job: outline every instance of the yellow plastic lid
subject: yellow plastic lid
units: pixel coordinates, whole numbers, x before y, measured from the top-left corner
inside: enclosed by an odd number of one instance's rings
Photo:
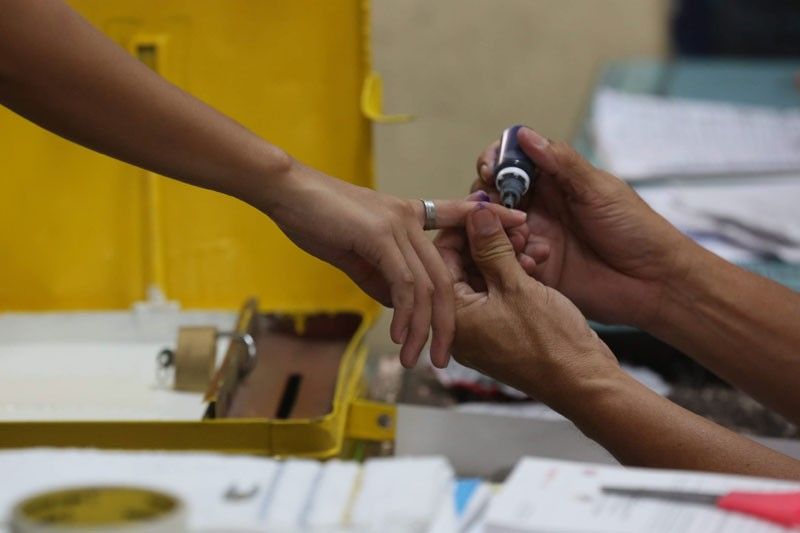
[[[12,512],[12,531],[16,533],[42,533],[118,531],[141,533],[156,533],[182,531],[186,530],[186,509],[177,497],[156,490],[124,486],[85,486],[48,491],[28,498],[16,505]]]

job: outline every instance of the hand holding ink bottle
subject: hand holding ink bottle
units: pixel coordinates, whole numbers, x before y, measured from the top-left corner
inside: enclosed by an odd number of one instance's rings
[[[495,183],[500,195],[501,203],[508,208],[515,208],[529,189],[532,183],[536,167],[532,160],[525,154],[519,144],[517,136],[522,125],[516,125],[508,128],[502,133],[495,172]]]

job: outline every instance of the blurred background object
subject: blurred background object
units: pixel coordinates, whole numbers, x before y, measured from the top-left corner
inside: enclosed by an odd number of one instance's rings
[[[796,57],[800,51],[800,3],[794,0],[677,0],[673,26],[675,51],[680,55],[691,56],[790,57]]]

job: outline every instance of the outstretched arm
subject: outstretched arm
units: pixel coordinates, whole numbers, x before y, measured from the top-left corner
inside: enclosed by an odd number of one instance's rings
[[[396,198],[336,180],[301,164],[284,152],[155,74],[90,25],[61,0],[0,0],[0,103],[49,130],[95,150],[183,182],[233,195],[266,213],[301,248],[343,270],[371,296],[396,309],[390,330],[393,341],[402,343],[401,361],[412,367],[433,328],[431,355],[435,365],[445,365],[454,331],[452,280],[434,247],[424,234],[421,202]],[[438,204],[439,226],[461,225],[471,203],[458,200]],[[523,223],[526,214],[494,208],[509,227]]]
[[[800,382],[800,294],[763,277],[755,275],[697,247],[685,274],[668,282],[655,319],[647,326],[647,330],[696,359],[700,363],[797,424],[800,420],[800,397],[798,386]]]
[[[85,146],[119,159],[192,184],[227,193],[269,210],[276,197],[275,189],[286,185],[292,160],[285,152],[269,144],[240,125],[160,77],[93,27],[61,0],[0,0],[0,102],[19,114],[51,131]],[[266,192],[272,190],[272,201]]]

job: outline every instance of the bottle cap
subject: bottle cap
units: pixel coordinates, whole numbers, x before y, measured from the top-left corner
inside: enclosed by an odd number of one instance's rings
[[[501,203],[508,208],[513,208],[517,206],[523,195],[527,192],[530,183],[530,179],[526,171],[520,168],[511,166],[501,169],[498,173],[496,179],[496,185],[501,197]]]

